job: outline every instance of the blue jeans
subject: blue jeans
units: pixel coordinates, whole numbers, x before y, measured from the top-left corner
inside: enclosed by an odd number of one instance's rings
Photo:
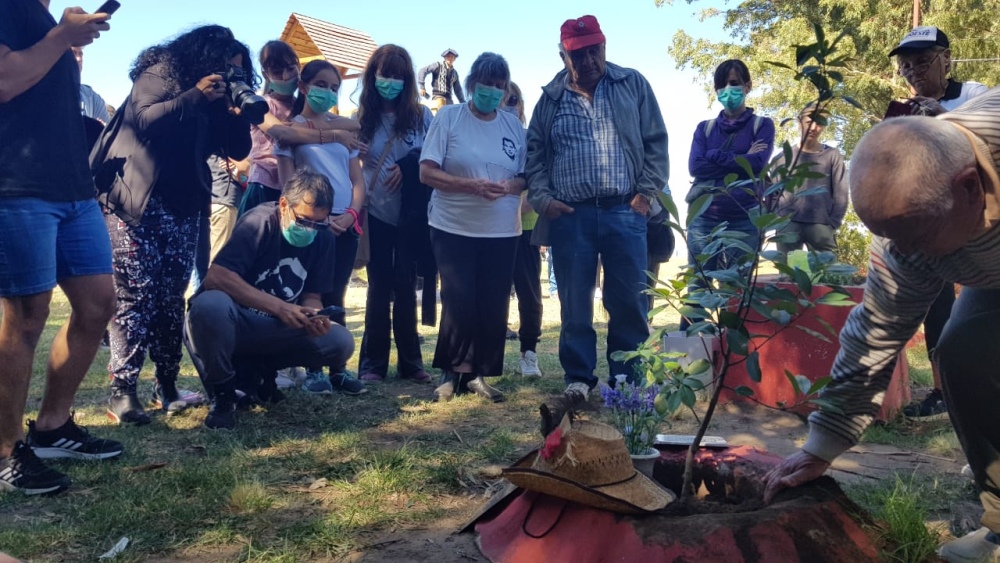
[[[687,234],[688,240],[688,256],[689,264],[694,264],[696,256],[703,253],[706,246],[710,243],[707,239],[710,232],[723,221],[698,216],[689,226]],[[727,269],[730,265],[735,263],[744,255],[744,251],[730,247],[711,255],[702,265],[704,271]],[[758,231],[748,217],[740,219],[729,219],[726,231],[731,232],[742,232],[748,236],[741,240],[752,248],[757,244]],[[680,324],[680,330],[686,330],[692,323],[686,318],[682,318]],[[703,285],[700,280],[692,285],[699,287]]]
[[[689,264],[693,264],[697,255],[701,254],[709,242],[707,238],[710,232],[723,221],[699,217],[690,224],[688,230],[688,251]],[[704,270],[713,270],[726,269],[736,262],[744,255],[744,251],[730,247],[723,251],[717,253],[707,259],[703,265]],[[729,219],[726,231],[731,232],[742,232],[748,236],[741,240],[753,248],[756,244],[756,240],[758,236],[758,231],[749,218],[744,217],[740,219]]]
[[[618,374],[633,375],[631,367],[612,360],[610,356],[614,351],[636,349],[649,335],[646,317],[647,301],[643,291],[647,286],[646,218],[633,211],[627,203],[605,208],[582,202],[569,204],[575,211],[555,219],[550,226],[550,248],[559,285],[561,320],[559,355],[567,384],[581,382],[592,388],[599,382],[595,376],[597,335],[593,325],[594,295],[599,257],[604,270],[603,303],[609,314],[607,345],[607,355],[611,376]]]

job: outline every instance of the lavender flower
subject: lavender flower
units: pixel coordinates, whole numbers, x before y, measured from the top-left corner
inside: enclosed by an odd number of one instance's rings
[[[658,386],[646,387],[627,382],[626,375],[616,375],[616,388],[601,384],[601,395],[605,407],[611,410],[610,416],[612,423],[623,435],[630,453],[636,454],[644,453],[651,447],[656,428],[662,420],[655,408],[654,404],[658,391]]]

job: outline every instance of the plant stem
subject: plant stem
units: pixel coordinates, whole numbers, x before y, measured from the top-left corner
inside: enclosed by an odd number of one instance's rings
[[[728,370],[728,357],[724,355],[724,364],[720,374],[717,380],[718,382],[710,400],[706,412],[698,429],[694,439],[689,447],[686,458],[682,484],[681,495],[682,502],[689,502],[694,492],[690,490],[692,485],[694,456],[696,451],[700,448],[700,444],[707,430],[715,409],[720,399],[721,393],[724,388],[723,384]]]

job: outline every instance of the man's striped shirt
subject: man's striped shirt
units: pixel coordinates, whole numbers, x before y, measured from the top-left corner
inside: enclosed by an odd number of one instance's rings
[[[986,218],[990,225],[987,231],[960,250],[945,257],[935,258],[918,253],[907,255],[901,254],[890,240],[875,236],[871,248],[871,258],[863,302],[853,309],[840,336],[840,349],[832,369],[833,383],[821,394],[824,399],[832,400],[844,411],[843,415],[820,410],[810,415],[810,436],[803,450],[829,461],[855,444],[879,410],[899,353],[916,332],[945,282],[953,282],[969,287],[1000,290],[1000,181],[996,170],[1000,167],[1000,88],[995,88],[939,118],[957,124],[971,135],[982,173],[987,202]]]

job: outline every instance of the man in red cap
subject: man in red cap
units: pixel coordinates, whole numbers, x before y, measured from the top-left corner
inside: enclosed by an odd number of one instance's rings
[[[605,37],[595,16],[566,20],[561,29],[560,54],[565,66],[544,89],[529,126],[526,170],[529,202],[540,214],[532,243],[550,246],[559,289],[562,317],[559,352],[568,392],[588,393],[596,384],[596,334],[592,325],[598,257],[604,268],[603,302],[609,314],[607,349],[610,374],[633,374],[629,367],[610,359],[613,351],[634,349],[648,338],[647,301],[642,291],[647,287],[646,226],[652,208],[659,208],[654,195],[668,183],[667,133],[656,99],[648,82],[639,72],[605,62]]]

